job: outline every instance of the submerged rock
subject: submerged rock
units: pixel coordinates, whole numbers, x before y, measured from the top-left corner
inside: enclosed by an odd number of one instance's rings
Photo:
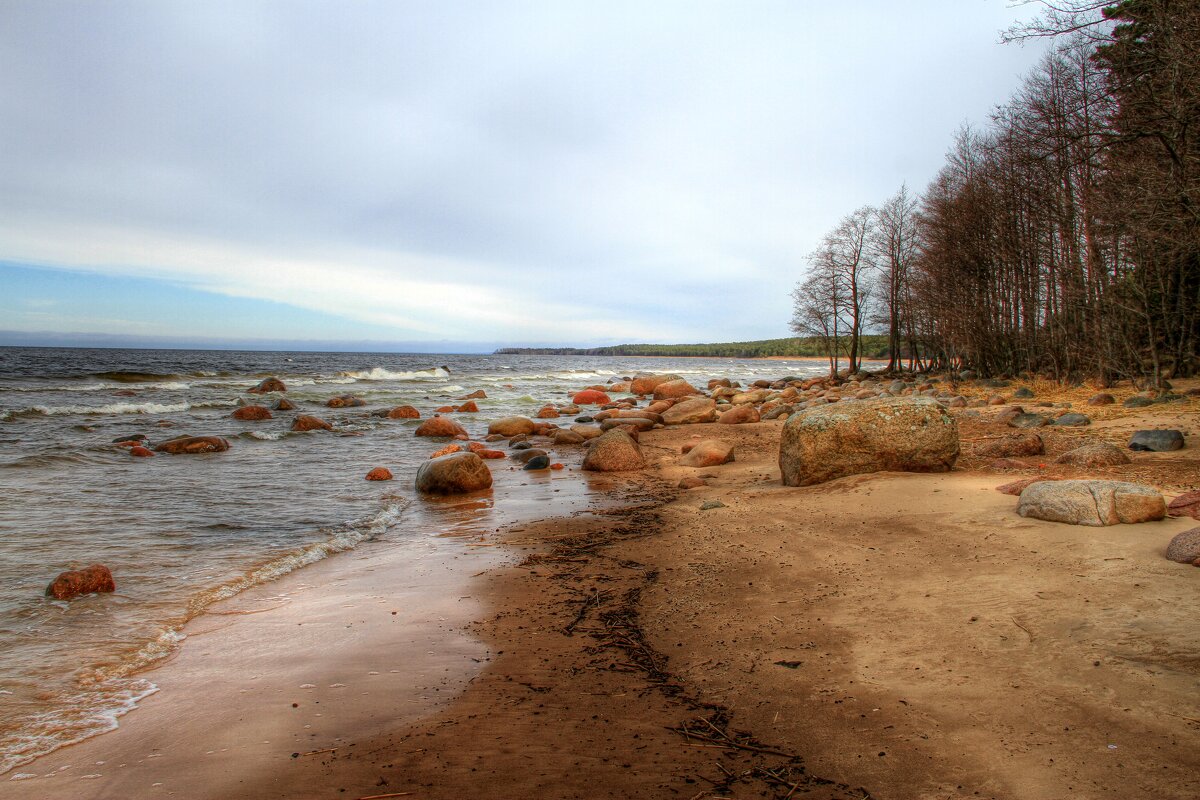
[[[365,478],[368,481],[389,481],[393,479],[393,475],[390,470],[384,467],[376,467],[368,472]]]
[[[888,398],[817,406],[791,416],[783,426],[779,455],[779,462],[784,486],[807,486],[850,475],[887,470],[921,472],[942,472],[951,470],[959,455],[959,438],[956,421],[936,401],[926,398]]]
[[[258,394],[285,392],[287,391],[285,384],[277,378],[273,377],[269,377],[264,379],[256,386],[247,390],[249,393]]]
[[[248,405],[236,409],[231,415],[235,419],[246,421],[256,421],[267,420],[272,418],[270,411],[266,407],[258,405]]]
[[[1136,523],[1163,519],[1167,505],[1158,490],[1132,483],[1106,480],[1064,480],[1035,482],[1021,493],[1017,511],[1022,516],[1063,523],[1098,527],[1126,523]]]
[[[229,442],[223,438],[214,436],[204,436],[194,437],[182,436],[156,444],[153,449],[158,452],[173,454],[199,454],[225,451],[229,449]]]
[[[94,564],[86,568],[79,570],[66,571],[57,576],[47,587],[45,594],[60,600],[64,600],[92,593],[109,593],[115,591],[115,583],[109,567],[98,564]]]
[[[304,432],[318,430],[333,430],[332,425],[324,420],[314,416],[301,414],[296,416],[291,427],[291,431]]]
[[[364,400],[352,395],[343,395],[331,398],[326,403],[327,407],[332,408],[337,408],[360,407],[366,404]]]
[[[424,421],[415,431],[413,435],[424,437],[455,437],[461,435],[466,435],[466,430],[459,424],[448,417],[436,416]]]
[[[410,405],[401,405],[393,408],[387,412],[388,419],[417,419],[421,418],[420,412],[414,407]]]

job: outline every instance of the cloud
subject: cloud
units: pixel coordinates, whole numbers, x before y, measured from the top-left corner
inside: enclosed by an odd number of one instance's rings
[[[398,337],[560,341],[605,339],[667,341],[784,335],[789,291],[813,242],[848,209],[884,199],[904,180],[918,186],[933,174],[954,126],[1002,100],[1037,53],[993,44],[1016,12],[994,4],[869,2],[852,8],[795,3],[571,2],[444,3],[336,2],[44,2],[6,4],[0,44],[0,259],[175,281],[203,290],[280,302],[394,328]]]

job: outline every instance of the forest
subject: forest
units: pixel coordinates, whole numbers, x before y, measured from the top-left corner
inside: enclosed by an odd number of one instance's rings
[[[996,108],[986,126],[959,129],[939,172],[921,194],[902,187],[883,203],[848,212],[807,258],[807,271],[795,288],[791,330],[816,345],[832,369],[856,370],[866,353],[886,352],[892,370],[971,369],[985,376],[1028,374],[1061,381],[1092,380],[1102,384],[1126,378],[1139,385],[1158,386],[1171,377],[1196,375],[1200,312],[1200,2],[1173,0],[1125,0],[1116,4],[1063,0],[1044,4],[1038,19],[1005,32],[1006,42],[1050,38],[1052,48],[1013,96]],[[883,332],[883,348],[876,348],[871,332]]]
[[[629,344],[592,348],[505,348],[497,350],[497,354],[569,355],[709,357],[748,358],[783,357],[826,357],[829,343],[821,338],[811,336],[739,342],[692,344]],[[860,348],[865,358],[887,358],[887,337],[867,334],[860,338]],[[844,352],[846,341],[838,341],[837,346]]]

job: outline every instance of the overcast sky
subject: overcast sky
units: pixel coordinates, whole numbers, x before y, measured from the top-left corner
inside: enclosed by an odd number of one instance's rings
[[[722,2],[401,2],[228,2],[0,0],[0,287],[0,329],[198,340],[331,340],[430,343],[430,347],[744,340],[787,336],[791,291],[816,240],[844,214],[863,204],[882,202],[904,182],[920,191],[939,166],[957,126],[984,122],[1041,54],[1040,48],[997,44],[999,30],[1033,13],[998,0]]]

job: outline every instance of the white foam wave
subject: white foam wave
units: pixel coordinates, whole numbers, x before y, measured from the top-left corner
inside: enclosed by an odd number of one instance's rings
[[[441,367],[410,371],[393,371],[380,367],[376,367],[369,370],[339,372],[340,377],[352,378],[358,380],[424,380],[450,377],[449,371]]]
[[[188,403],[130,403],[126,402],[95,406],[33,406],[28,411],[50,416],[81,414],[150,414],[171,413],[185,411],[193,407]]]
[[[254,430],[246,432],[244,435],[250,438],[266,441],[276,441],[284,438],[288,432],[284,431],[279,431],[271,432]]]

